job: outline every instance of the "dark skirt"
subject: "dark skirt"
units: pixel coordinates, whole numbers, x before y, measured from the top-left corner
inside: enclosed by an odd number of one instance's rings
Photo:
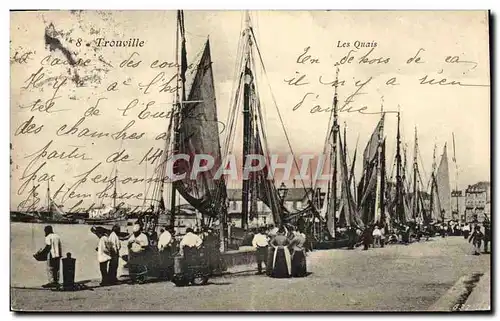
[[[160,272],[162,277],[164,277],[168,278],[172,276],[173,276],[174,266],[174,261],[173,252],[171,247],[168,247],[163,249],[163,250],[159,252]]]
[[[267,252],[266,268],[266,274],[269,276],[271,276],[273,263],[274,252],[274,248],[272,247],[268,247]]]
[[[129,263],[128,261],[129,274],[134,275],[146,275],[148,271],[147,262],[147,253],[146,251],[136,252],[129,251]]]
[[[291,268],[292,273],[292,277],[303,277],[307,276],[307,269],[305,251],[295,251],[293,254],[291,262],[292,267]]]
[[[289,278],[290,276],[288,269],[287,263],[286,261],[285,250],[281,248],[276,249],[276,252],[277,250],[276,257],[275,264],[274,264],[271,275],[274,278]]]

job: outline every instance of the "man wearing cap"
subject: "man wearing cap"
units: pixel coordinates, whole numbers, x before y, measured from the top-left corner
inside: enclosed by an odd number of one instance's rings
[[[267,266],[268,246],[269,242],[268,238],[265,234],[265,228],[261,227],[258,233],[253,237],[252,244],[255,249],[256,247],[256,254],[257,268],[258,270],[257,275],[262,274],[262,263],[263,261],[266,265],[266,270],[270,270],[271,269]]]
[[[101,274],[101,281],[100,286],[110,285],[109,271],[109,267],[108,265],[111,259],[108,238],[106,230],[103,228],[92,227],[90,231],[97,236],[99,240],[98,245],[96,249],[97,253],[97,257]]]
[[[120,232],[120,226],[115,224],[113,227],[111,232],[108,238],[108,246],[111,259],[109,263],[109,271],[108,275],[109,279],[109,283],[114,284],[118,283],[117,274],[120,254],[121,244],[120,240],[117,234]]]
[[[53,287],[59,284],[59,280],[60,262],[62,251],[62,246],[60,238],[53,230],[52,226],[47,226],[44,228],[45,236],[45,250],[48,251],[47,262],[48,278],[49,282],[42,287]]]

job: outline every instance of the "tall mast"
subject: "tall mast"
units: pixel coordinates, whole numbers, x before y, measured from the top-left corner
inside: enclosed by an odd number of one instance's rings
[[[344,155],[348,156],[347,155],[346,142],[346,134],[347,124],[344,120],[344,126],[343,137],[344,143],[343,148],[344,146],[343,151]]]
[[[336,76],[334,96],[333,102],[334,112],[333,129],[332,127],[333,135],[333,151],[332,151],[334,159],[333,160],[332,188],[333,200],[333,207],[334,213],[331,214],[335,223],[336,212],[337,210],[337,137],[339,129],[338,126],[338,81],[339,67],[336,71]]]
[[[434,193],[435,183],[435,179],[436,161],[436,144],[434,145],[433,154],[432,172],[431,175],[431,189],[430,210],[432,214],[434,211],[433,205],[434,203]]]
[[[117,188],[118,172],[118,170],[116,166],[115,175],[114,185],[113,200],[113,208],[116,209],[116,204]]]
[[[33,199],[32,210],[34,212],[36,212],[35,207],[36,203],[36,199],[35,194],[36,196],[35,180],[32,181],[32,187],[33,185],[32,190]]]
[[[455,164],[455,194],[456,200],[457,214],[458,220],[462,221],[461,220],[461,217],[459,209],[459,200],[458,181],[458,164],[456,160],[455,141],[454,133],[452,133],[453,141],[453,160]]]
[[[418,145],[417,128],[415,127],[414,148],[413,170],[413,201],[412,212],[413,218],[416,218],[417,214],[418,189],[417,183],[418,169],[418,160],[417,162],[418,157],[417,152],[418,154]]]
[[[48,180],[47,183],[47,208],[49,212],[51,210],[50,201],[50,180]]]
[[[401,160],[401,152],[400,147],[401,143],[400,128],[400,112],[398,109],[397,118],[397,137],[396,160],[396,211],[399,222],[404,222],[404,210],[402,206],[402,190],[401,167],[402,167]]]
[[[382,148],[383,140],[383,121],[379,129],[378,138],[377,156],[378,162],[377,169],[377,178],[375,202],[375,208],[374,223],[380,224],[379,220],[382,221],[382,216],[384,208],[383,204],[384,200],[382,181],[383,162],[386,162],[383,158]],[[383,98],[382,96],[381,110],[382,120],[385,115],[383,109]]]
[[[247,50],[245,53],[245,61],[243,103],[243,172],[245,172],[245,166],[247,156],[250,152],[252,134],[251,129],[251,119],[250,106],[252,75],[246,74],[250,72],[251,45],[252,45],[250,28],[250,19],[249,12],[246,10],[246,27],[244,33],[244,37],[247,37],[247,41],[245,47]],[[248,222],[249,210],[248,212],[250,183],[249,178],[243,178],[242,195],[242,214],[241,227],[246,230],[248,226]]]
[[[178,150],[179,146],[178,145],[179,135],[178,131],[180,114],[185,98],[185,72],[187,67],[185,41],[183,10],[178,10],[177,13],[176,47],[176,54],[177,78],[177,84],[174,107],[175,110],[174,115],[174,124],[173,128],[174,140],[173,145],[174,153]],[[172,184],[171,195],[171,220],[170,225],[175,226],[176,193],[175,184]],[[181,61],[179,64],[179,38],[181,41]],[[163,191],[164,183],[162,182],[160,195],[163,196]]]

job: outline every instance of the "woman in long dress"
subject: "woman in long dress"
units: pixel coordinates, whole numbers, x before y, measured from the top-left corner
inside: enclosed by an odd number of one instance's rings
[[[271,277],[276,278],[289,278],[291,275],[291,258],[289,249],[290,241],[286,236],[285,228],[281,227],[278,232],[278,233],[271,242],[271,245],[274,249],[273,261],[272,264]]]
[[[303,277],[307,276],[307,268],[305,250],[305,246],[306,238],[305,234],[301,232],[297,232],[294,237],[291,241],[291,245],[290,246],[292,251],[291,268],[291,273],[292,277]]]

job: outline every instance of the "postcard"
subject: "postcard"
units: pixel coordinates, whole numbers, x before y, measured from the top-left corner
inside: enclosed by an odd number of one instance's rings
[[[78,10],[70,11],[11,11],[10,70],[10,164],[11,180],[10,213],[11,246],[10,251],[11,310],[18,311],[112,311],[116,312],[257,311],[361,312],[366,311],[490,311],[491,278],[490,19],[488,11],[196,11],[192,10],[108,11]]]

